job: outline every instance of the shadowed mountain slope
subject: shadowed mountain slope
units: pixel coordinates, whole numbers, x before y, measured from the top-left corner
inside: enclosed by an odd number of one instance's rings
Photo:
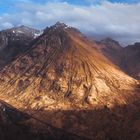
[[[137,79],[140,79],[140,43],[135,43],[134,45],[130,45],[124,48],[124,56],[125,66],[128,73],[130,75]]]
[[[116,41],[111,38],[106,38],[102,40],[97,42],[98,46],[97,46],[100,52],[103,53],[104,56],[106,57],[116,65],[118,66],[123,70],[125,70],[124,65],[124,48],[119,44],[120,43]]]
[[[120,67],[120,69],[129,75],[139,80],[140,78],[139,76],[140,72],[140,63],[139,65],[140,59],[140,43],[136,43],[133,45],[129,45],[126,47],[121,47],[121,45],[116,41],[110,38],[106,38],[102,40],[97,42],[98,45],[97,48],[101,53],[116,65]]]

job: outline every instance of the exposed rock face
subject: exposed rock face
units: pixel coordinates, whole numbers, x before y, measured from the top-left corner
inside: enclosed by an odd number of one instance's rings
[[[0,32],[0,65],[2,65],[6,64],[12,60],[14,60],[17,56],[18,55],[25,51],[25,50],[29,48],[28,47],[31,42],[34,38],[35,37],[40,33],[40,31],[35,29],[30,28],[22,25],[22,26],[1,31]]]
[[[123,120],[127,117],[122,113],[126,109],[121,110],[120,107],[127,104],[131,104],[137,99],[139,99],[138,91],[139,93],[139,82],[124,73],[115,65],[101,54],[97,48],[97,44],[89,41],[77,29],[64,25],[66,24],[57,23],[57,24],[46,29],[43,35],[38,38],[30,48],[23,55],[19,57],[9,65],[4,67],[4,69],[0,71],[0,98],[29,114],[44,122],[50,123],[56,127],[65,129],[70,132],[92,139],[94,138],[103,140],[104,139],[109,139],[110,126],[115,132],[119,131],[120,137],[112,134],[111,132],[110,139],[117,139],[125,138],[119,129]],[[43,129],[42,125],[38,125],[38,129]],[[126,128],[127,121],[122,125]],[[119,122],[116,128],[116,121]],[[117,105],[119,109],[114,109]],[[120,117],[122,121],[117,121]],[[36,124],[32,121],[31,125]],[[126,120],[130,119],[132,114],[130,112],[130,118]]]

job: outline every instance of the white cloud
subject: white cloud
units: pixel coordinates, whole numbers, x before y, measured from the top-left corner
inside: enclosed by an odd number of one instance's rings
[[[13,24],[8,22],[3,22],[0,27],[4,29],[11,28],[13,27]]]
[[[133,4],[111,3],[104,0],[100,0],[102,1],[100,5],[95,5],[91,4],[90,6],[80,6],[72,5],[68,3],[64,2],[49,2],[45,4],[40,4],[34,3],[29,0],[21,0],[25,2],[21,2],[17,3],[16,7],[18,8],[18,12],[14,14],[4,14],[0,16],[0,21],[1,23],[0,28],[6,28],[6,24],[8,25],[9,22],[9,27],[15,25],[24,24],[28,26],[32,26],[38,28],[45,28],[45,27],[55,23],[57,21],[65,22],[66,23],[72,26],[75,26],[84,32],[94,35],[92,36],[101,37],[110,36],[124,43],[128,43],[136,41],[140,41],[140,15],[139,17],[140,9],[140,3],[134,4]],[[90,0],[89,0],[89,2],[94,2]],[[96,0],[94,0],[95,3]]]

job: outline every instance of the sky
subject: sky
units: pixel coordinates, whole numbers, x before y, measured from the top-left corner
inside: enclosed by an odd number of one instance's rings
[[[46,27],[54,24],[58,21],[63,22],[71,26],[73,26],[79,29],[86,34],[91,36],[96,39],[97,38],[111,37],[121,42],[121,44],[131,44],[135,42],[140,42],[140,0],[0,0],[0,30],[22,25],[27,25],[25,26],[33,27],[38,29],[42,29]]]

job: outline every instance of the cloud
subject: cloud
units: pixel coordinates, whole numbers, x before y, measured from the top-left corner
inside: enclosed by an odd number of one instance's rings
[[[1,25],[1,27],[5,29],[13,27],[12,23],[7,22],[3,22]]]
[[[125,44],[128,44],[136,41],[140,41],[140,15],[139,17],[140,9],[140,3],[129,4],[123,3],[112,3],[108,1],[104,0],[100,0],[100,4],[95,4],[97,0],[91,1],[93,0],[88,0],[88,2],[92,4],[84,6],[83,6],[71,4],[62,0],[60,1],[56,0],[52,2],[40,3],[36,3],[30,0],[22,0],[19,2],[17,2],[14,8],[18,11],[17,12],[11,13],[0,14],[0,23],[3,23],[0,25],[0,29],[17,25],[19,25],[23,24],[28,26],[32,26],[36,28],[44,28],[53,24],[58,21],[64,22],[67,24],[78,28],[83,32],[92,36],[96,38],[98,37],[98,38],[110,36],[120,41]]]

